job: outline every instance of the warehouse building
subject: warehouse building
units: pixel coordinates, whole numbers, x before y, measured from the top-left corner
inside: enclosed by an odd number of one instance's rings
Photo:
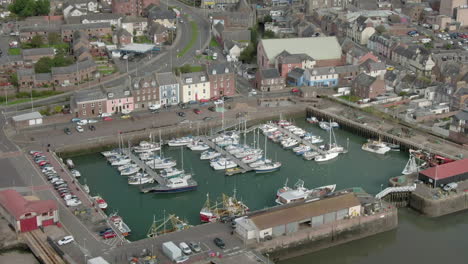
[[[26,196],[24,197],[16,191],[11,189],[0,191],[0,215],[3,215],[16,232],[25,232],[34,230],[43,227],[56,224],[59,221],[58,216],[58,208],[56,202],[52,200],[39,200],[33,196]]]
[[[254,213],[248,216],[236,219],[236,231],[244,241],[250,241],[254,240],[259,241],[284,235],[288,235],[299,231],[305,228],[319,228],[320,226],[328,224],[351,217],[358,216],[361,214],[361,204],[354,193],[337,193],[330,197],[318,200],[309,200],[275,207]]]
[[[442,187],[448,183],[457,182],[463,181],[468,179],[468,158],[464,159],[429,168],[420,172],[418,177],[421,181],[434,187]]]

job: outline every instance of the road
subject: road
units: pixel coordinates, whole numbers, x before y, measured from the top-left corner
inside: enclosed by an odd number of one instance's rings
[[[177,7],[186,17],[183,23],[179,23],[180,29],[180,40],[164,52],[150,58],[148,57],[143,59],[137,63],[129,65],[129,71],[113,79],[103,81],[97,85],[91,86],[87,89],[94,89],[100,86],[114,86],[122,83],[127,78],[129,74],[134,77],[153,72],[164,72],[171,71],[173,67],[180,66],[187,63],[191,64],[195,64],[195,59],[196,51],[209,45],[210,38],[210,25],[208,19],[196,9],[174,0],[170,0],[167,5]],[[188,22],[192,20],[198,25],[198,35],[195,44],[181,57],[176,56],[178,52],[188,45],[192,37],[191,24]],[[53,97],[36,100],[35,104],[45,105],[54,103],[61,100],[65,97],[69,96],[74,92],[68,92]],[[30,103],[24,103],[11,106],[4,106],[3,109],[7,112],[13,112],[30,107]],[[5,44],[0,41],[0,49]]]

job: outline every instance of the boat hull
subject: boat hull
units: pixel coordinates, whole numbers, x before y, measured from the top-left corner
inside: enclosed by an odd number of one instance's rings
[[[192,185],[194,186],[189,186],[177,188],[171,189],[154,189],[150,192],[157,193],[177,193],[190,191],[198,189],[196,185]]]

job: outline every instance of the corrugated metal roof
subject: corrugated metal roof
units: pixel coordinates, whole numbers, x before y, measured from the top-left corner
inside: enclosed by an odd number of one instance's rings
[[[356,196],[352,193],[347,193],[345,194],[339,195],[311,202],[301,202],[273,208],[257,213],[255,213],[249,217],[258,228],[262,230],[277,226],[300,221],[328,213],[350,208],[356,206],[360,205],[360,203]]]
[[[28,201],[21,195],[16,191],[11,189],[0,191],[0,204],[12,215],[17,219],[27,213],[35,213],[40,214],[45,213],[51,211],[57,210],[57,204],[52,200]]]
[[[424,175],[430,178],[435,180],[439,180],[466,173],[468,173],[468,158],[466,159],[458,160],[456,161],[441,165],[429,168],[420,172],[420,174]]]
[[[35,111],[37,112],[33,112],[16,116],[12,117],[13,121],[17,122],[20,121],[30,120],[35,119],[42,118],[42,116],[39,112]]]
[[[276,39],[265,39],[261,40],[265,51],[265,53],[270,61],[274,59],[280,53],[285,50],[291,54],[296,54],[303,53],[308,55],[316,60],[320,60],[341,59],[341,48],[338,42],[336,37],[315,37],[313,38],[298,38]]]

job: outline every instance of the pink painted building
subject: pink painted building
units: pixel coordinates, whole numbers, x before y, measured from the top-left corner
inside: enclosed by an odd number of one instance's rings
[[[122,89],[122,87],[114,87],[116,88],[106,89],[107,96],[106,105],[107,113],[121,113],[130,112],[134,110],[134,99],[131,94],[129,89]]]

